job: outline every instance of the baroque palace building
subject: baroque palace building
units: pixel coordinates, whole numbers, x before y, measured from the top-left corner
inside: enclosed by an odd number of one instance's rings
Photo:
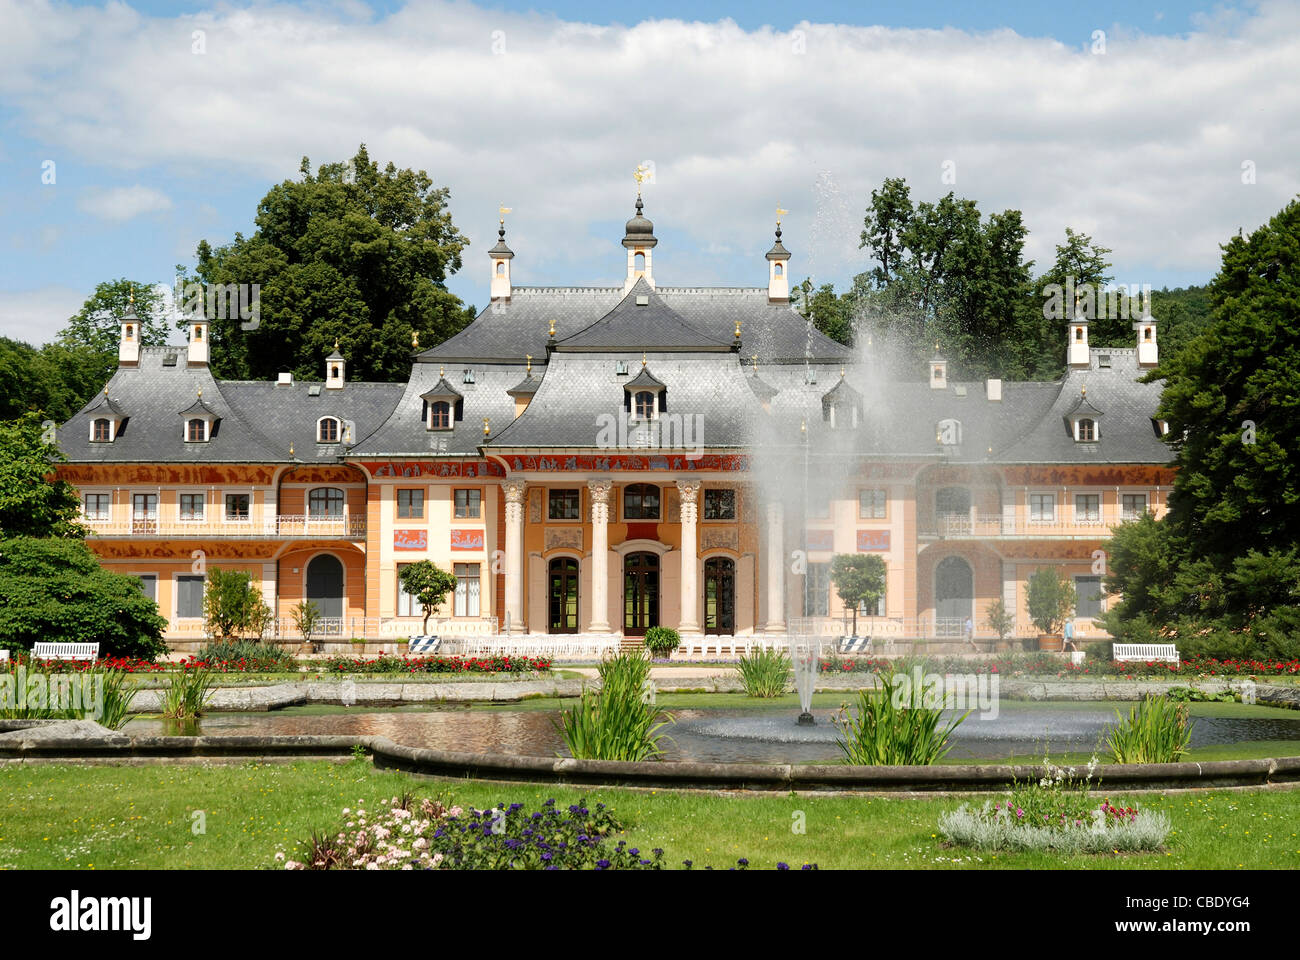
[[[421,612],[398,584],[402,564],[428,558],[456,574],[458,585],[440,615],[438,633],[639,635],[658,624],[688,635],[784,636],[793,618],[820,618],[829,633],[839,629],[845,611],[829,580],[835,553],[875,552],[886,561],[886,595],[858,632],[904,637],[957,636],[968,617],[985,637],[987,606],[1000,595],[1017,614],[1017,635],[1036,634],[1025,609],[1026,579],[1041,566],[1057,566],[1077,581],[1079,634],[1088,636],[1103,605],[1100,547],[1114,524],[1148,511],[1162,513],[1173,472],[1155,413],[1160,387],[1136,382],[1157,361],[1156,322],[1137,321],[1132,349],[1089,348],[1087,320],[1068,321],[1068,371],[1060,382],[954,382],[937,350],[922,380],[821,336],[793,308],[779,222],[763,288],[673,287],[658,284],[651,266],[656,240],[639,195],[624,237],[626,280],[616,287],[515,287],[503,223],[491,251],[491,302],[462,333],[417,355],[407,384],[350,382],[341,352],[322,358],[323,381],[231,382],[211,376],[206,321],[191,321],[188,346],[141,347],[135,315],[122,317],[119,368],[100,395],[60,429],[61,475],[79,488],[91,544],[109,569],[138,576],[158,604],[173,642],[201,640],[203,583],[211,567],[250,571],[277,615],[279,636],[293,636],[289,611],[304,598],[318,604],[328,635],[396,640],[420,631]]]

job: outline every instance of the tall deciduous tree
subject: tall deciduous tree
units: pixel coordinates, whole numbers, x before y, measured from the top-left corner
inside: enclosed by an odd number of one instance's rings
[[[110,359],[112,366],[116,364],[120,335],[120,322],[129,307],[133,307],[139,322],[140,341],[143,346],[165,345],[168,337],[168,325],[165,317],[162,292],[154,285],[124,278],[99,283],[78,312],[70,318],[58,335],[58,342],[70,347],[85,346]]]
[[[391,162],[381,169],[361,145],[351,162],[322,164],[314,172],[304,156],[299,179],[274,185],[259,204],[254,234],[215,248],[205,240],[198,246],[195,276],[182,279],[209,285],[240,284],[259,286],[257,326],[238,316],[210,318],[213,367],[222,378],[271,379],[282,367],[301,377],[320,379],[324,359],[338,342],[355,379],[402,380],[409,374],[413,333],[428,348],[464,328],[475,314],[445,288],[446,278],[460,268],[467,241],[451,221],[447,188],[437,188],[425,171],[399,170]]]
[[[0,537],[20,536],[73,538],[84,536],[84,530],[78,523],[79,501],[76,489],[70,484],[54,476],[54,465],[66,459],[52,442],[47,442],[46,430],[36,415],[28,414],[17,420],[0,422]]]

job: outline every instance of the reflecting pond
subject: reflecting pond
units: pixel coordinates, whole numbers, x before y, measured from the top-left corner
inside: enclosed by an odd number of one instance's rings
[[[380,735],[408,745],[458,751],[552,757],[565,754],[556,709],[473,709],[463,706],[377,708],[316,706],[257,713],[215,713],[184,729],[158,719],[132,719],[123,730],[129,735]],[[672,709],[677,722],[667,727],[666,759],[730,762],[791,763],[837,763],[841,758],[830,710],[813,708],[817,726],[797,727],[792,712],[769,708],[739,707],[711,709]],[[996,716],[974,713],[955,731],[949,760],[995,760],[1017,757],[1087,753],[1095,748],[1115,719],[1116,708],[1126,713],[1130,703],[1037,704],[1002,701]],[[1192,749],[1261,741],[1300,741],[1300,713],[1281,709],[1214,704],[1209,715],[1196,716],[1198,705],[1193,705]]]

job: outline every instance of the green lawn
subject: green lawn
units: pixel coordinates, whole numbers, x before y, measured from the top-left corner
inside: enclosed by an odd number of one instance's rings
[[[255,868],[271,865],[277,848],[287,850],[313,830],[336,827],[341,809],[375,801],[409,788],[421,794],[450,793],[456,802],[479,807],[517,801],[532,807],[551,797],[564,804],[584,796],[611,804],[628,828],[627,840],[644,849],[664,847],[667,862],[725,867],[744,856],[756,867],[814,862],[823,867],[953,868],[971,867],[1127,869],[1136,868],[1300,868],[1300,790],[1223,791],[1129,796],[1147,807],[1168,810],[1176,825],[1168,851],[1154,855],[1066,857],[1037,854],[994,855],[944,848],[935,828],[936,816],[964,801],[954,798],[893,798],[840,796],[749,795],[598,789],[582,791],[546,786],[422,780],[354,761],[338,764],[321,762],[196,766],[8,766],[0,769],[0,868]],[[193,833],[195,811],[203,811],[206,833]],[[806,833],[791,829],[802,819]]]

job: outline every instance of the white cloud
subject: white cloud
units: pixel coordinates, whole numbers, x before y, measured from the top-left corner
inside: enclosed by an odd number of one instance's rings
[[[88,295],[87,291],[60,286],[49,286],[28,291],[16,292],[0,291],[0,335],[38,345],[50,340],[82,306]]]
[[[78,205],[81,210],[103,219],[114,221],[126,221],[142,214],[158,212],[172,208],[172,200],[160,191],[137,184],[129,187],[118,187],[106,189],[89,189],[80,199]]]
[[[1300,10],[1290,3],[1264,1],[1248,14],[1206,16],[1187,35],[1159,37],[1110,28],[1106,53],[1004,30],[979,33],[798,24],[806,52],[796,54],[793,33],[720,22],[649,21],[630,27],[567,23],[550,16],[483,10],[469,4],[418,0],[391,16],[360,21],[343,7],[262,5],[159,20],[114,3],[102,8],[11,5],[0,14],[0,94],[32,137],[98,163],[128,169],[160,167],[193,177],[238,171],[271,181],[294,176],[303,153],[318,161],[345,159],[363,139],[376,158],[422,169],[452,189],[453,215],[474,241],[465,269],[484,280],[498,202],[510,205],[516,281],[612,282],[622,270],[619,226],[632,213],[632,168],[642,159],[656,162],[656,183],[646,189],[647,210],[661,234],[685,235],[698,250],[734,248],[753,258],[753,273],[731,281],[762,284],[775,204],[786,206],[785,238],[796,272],[841,277],[862,268],[856,237],[868,194],[887,176],[906,175],[918,199],[933,199],[950,189],[979,201],[983,211],[1020,208],[1031,231],[1030,256],[1045,265],[1069,225],[1112,247],[1120,279],[1142,282],[1141,269],[1214,271],[1219,243],[1239,227],[1253,228],[1299,191],[1300,107],[1294,96],[1294,64],[1300,61]],[[700,282],[718,267],[663,239],[654,262],[661,283]],[[96,197],[93,213],[123,217],[161,208],[168,198],[140,186]],[[1257,163],[1258,183],[1241,184],[1241,162]],[[206,54],[191,53],[194,29],[206,30]],[[956,162],[956,184],[939,181],[945,160]]]

